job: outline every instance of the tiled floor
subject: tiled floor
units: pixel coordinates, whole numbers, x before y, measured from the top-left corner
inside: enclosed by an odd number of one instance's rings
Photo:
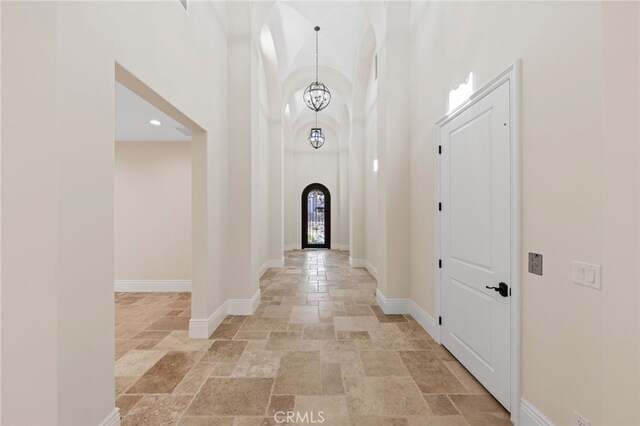
[[[384,315],[375,303],[375,280],[363,269],[348,267],[348,253],[333,251],[295,251],[286,253],[286,268],[269,270],[261,279],[262,299],[255,315],[247,317],[229,316],[208,340],[189,340],[187,331],[190,314],[189,293],[121,293],[116,295],[116,405],[121,409],[122,425],[236,425],[308,424],[339,425],[509,425],[508,414],[450,354],[431,339],[410,316]],[[298,417],[287,417],[287,411]]]

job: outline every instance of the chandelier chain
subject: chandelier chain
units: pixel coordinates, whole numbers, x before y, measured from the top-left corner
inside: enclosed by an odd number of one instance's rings
[[[320,31],[316,30],[316,80],[314,81],[318,82],[319,80],[319,61],[318,44],[318,40],[319,32]]]

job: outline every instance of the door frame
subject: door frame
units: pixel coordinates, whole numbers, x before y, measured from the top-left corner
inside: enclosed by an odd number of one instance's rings
[[[305,187],[302,192],[301,199],[301,248],[323,248],[330,249],[331,245],[331,194],[327,187],[319,183],[312,183]],[[324,218],[325,228],[325,243],[321,245],[319,244],[309,244],[307,236],[308,202],[307,204],[308,194],[314,190],[321,190],[325,195],[325,214]]]
[[[510,318],[511,322],[510,343],[510,359],[511,365],[510,378],[510,397],[511,419],[514,424],[518,424],[520,407],[521,323],[520,319],[521,307],[520,293],[521,282],[521,58],[517,60],[488,83],[473,93],[467,101],[441,118],[436,124],[434,143],[434,236],[435,243],[434,274],[434,314],[437,319],[441,314],[441,275],[439,265],[441,257],[441,224],[439,206],[441,195],[441,159],[439,154],[440,138],[440,131],[443,126],[458,116],[508,80],[510,86],[511,152],[511,243],[510,254],[511,270],[510,283],[511,295]],[[441,328],[436,319],[436,341],[440,344]]]

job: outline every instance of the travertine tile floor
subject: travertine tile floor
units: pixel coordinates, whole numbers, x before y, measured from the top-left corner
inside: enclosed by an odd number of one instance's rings
[[[122,425],[258,425],[316,423],[323,419],[323,425],[510,425],[508,414],[464,368],[443,348],[435,343],[409,315],[384,315],[375,303],[376,281],[363,269],[349,267],[347,252],[323,251],[288,251],[285,268],[269,270],[261,279],[262,300],[254,316],[229,316],[208,340],[189,340],[187,331],[190,314],[190,295],[185,293],[121,293],[116,295],[116,405],[121,409]],[[297,412],[299,423],[286,423],[286,414],[273,415],[278,412]]]

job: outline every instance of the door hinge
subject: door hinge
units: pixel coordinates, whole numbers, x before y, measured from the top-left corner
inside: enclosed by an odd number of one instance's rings
[[[441,202],[437,203],[440,205],[438,205],[439,211],[442,211],[442,203]]]
[[[439,268],[442,268],[442,259],[440,259],[439,258],[438,263]]]
[[[443,317],[439,316],[439,325],[442,325],[442,318]]]
[[[442,147],[440,144],[438,147],[438,154],[442,154]]]

